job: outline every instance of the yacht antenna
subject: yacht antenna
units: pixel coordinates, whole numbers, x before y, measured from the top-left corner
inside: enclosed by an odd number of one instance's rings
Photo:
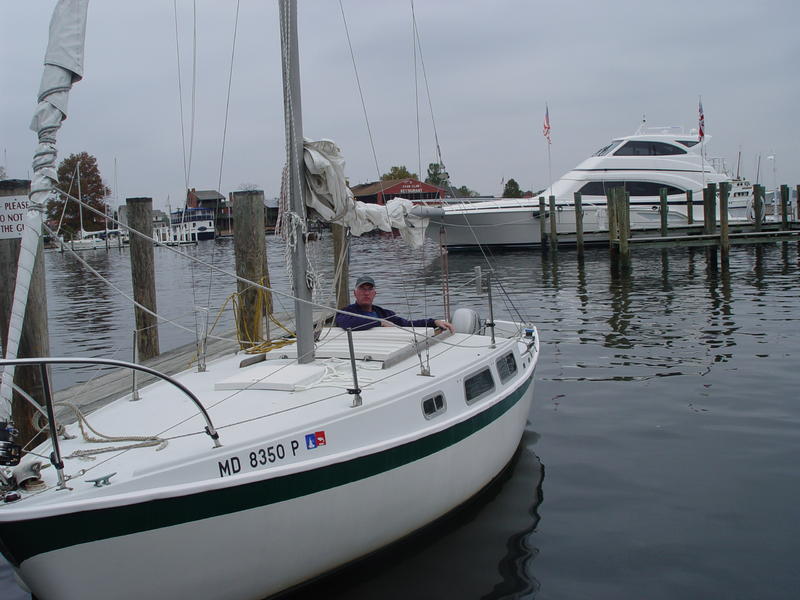
[[[739,179],[740,175],[741,154],[741,148],[740,148],[738,153],[737,164],[736,175],[736,179]]]

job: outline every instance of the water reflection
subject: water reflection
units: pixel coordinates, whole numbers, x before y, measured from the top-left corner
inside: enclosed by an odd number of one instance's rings
[[[532,573],[538,550],[535,546],[535,532],[541,518],[539,510],[543,500],[544,467],[532,449],[539,435],[529,428],[524,434],[519,449],[505,470],[488,486],[464,506],[410,537],[317,582],[281,596],[281,600],[303,600],[307,598],[317,598],[357,600],[379,598],[385,600],[415,598],[424,599],[458,598],[493,599],[526,597],[536,593],[541,586]]]

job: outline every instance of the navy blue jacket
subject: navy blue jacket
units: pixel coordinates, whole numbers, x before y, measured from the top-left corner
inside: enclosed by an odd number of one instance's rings
[[[397,325],[404,327],[435,327],[434,319],[417,319],[412,321],[402,318],[392,311],[373,304],[372,309],[379,318],[387,320]],[[352,316],[347,314],[337,313],[335,319],[335,323],[338,327],[363,330],[381,326],[382,322],[366,317]],[[342,310],[352,313],[367,315],[367,313],[359,307],[358,303],[354,303],[343,308]]]

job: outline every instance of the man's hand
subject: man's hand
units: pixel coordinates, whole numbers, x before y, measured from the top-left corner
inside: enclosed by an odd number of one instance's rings
[[[445,320],[434,320],[434,324],[441,329],[447,329],[451,334],[455,333],[455,329],[453,325],[449,322]]]

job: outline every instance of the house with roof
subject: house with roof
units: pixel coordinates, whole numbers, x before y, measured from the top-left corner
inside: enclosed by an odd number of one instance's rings
[[[440,204],[446,193],[446,189],[410,178],[402,179],[371,182],[350,187],[355,199],[363,202],[382,205],[394,197],[400,197],[408,199],[415,203]]]

